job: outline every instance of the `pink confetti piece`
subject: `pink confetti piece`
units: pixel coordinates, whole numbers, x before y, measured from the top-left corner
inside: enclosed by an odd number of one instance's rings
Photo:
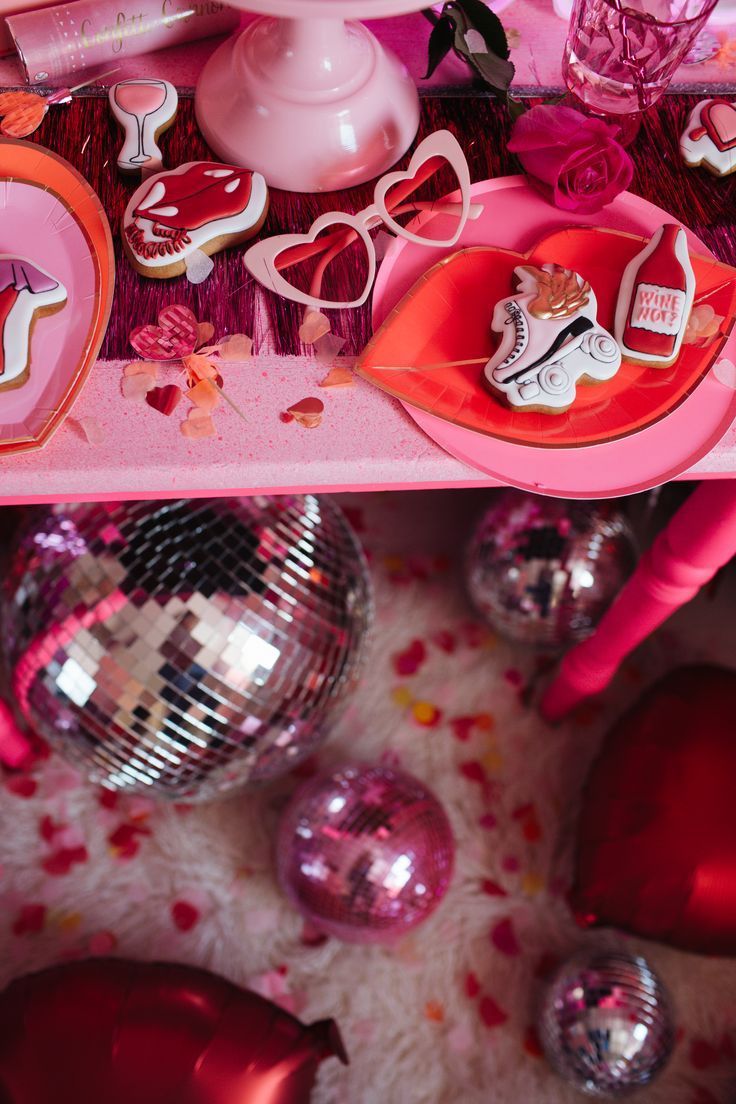
[[[521,953],[521,949],[517,939],[511,919],[507,918],[498,922],[491,930],[490,937],[492,943],[499,952],[510,957],[516,957]]]
[[[156,378],[158,371],[158,364],[153,361],[138,360],[127,364],[123,370],[124,376],[134,376],[143,374],[147,374]]]
[[[490,830],[495,829],[498,825],[498,819],[493,813],[487,812],[480,817],[478,822],[481,827],[486,830]]]
[[[194,440],[212,437],[216,435],[216,429],[212,418],[195,407],[189,413],[186,421],[181,423],[180,428],[183,435],[188,438]]]
[[[468,1024],[462,1023],[450,1029],[446,1036],[448,1045],[451,1051],[459,1055],[465,1055],[470,1053],[474,1048],[474,1039],[472,1031]]]
[[[303,319],[298,332],[301,342],[306,345],[313,345],[321,338],[331,332],[331,324],[329,320],[322,312],[308,308],[304,314]]]
[[[242,334],[234,334],[225,338],[218,344],[217,349],[221,358],[225,361],[231,361],[242,362],[250,359],[252,355],[253,341],[249,336]]]
[[[118,943],[116,936],[111,931],[101,931],[93,934],[88,941],[88,950],[90,955],[96,957],[104,957],[111,954],[117,949]]]
[[[145,402],[148,393],[156,388],[156,382],[153,376],[145,373],[125,377],[121,381],[121,391],[124,398],[136,401]]]
[[[727,388],[736,390],[736,365],[728,358],[722,357],[713,365],[713,372],[717,381]]]
[[[502,868],[509,873],[518,873],[520,866],[519,860],[514,856],[506,856],[502,861]]]
[[[193,905],[186,901],[181,900],[175,902],[171,907],[171,914],[174,924],[179,931],[187,933],[193,929],[199,921],[200,917],[199,910]]]
[[[314,342],[314,346],[317,362],[326,367],[331,367],[342,349],[346,343],[346,339],[332,333],[325,334]]]
[[[104,442],[106,435],[98,419],[92,416],[87,416],[69,420],[72,427],[78,427],[79,433],[90,445],[95,446],[101,445]]]
[[[186,277],[189,283],[196,286],[205,282],[209,277],[214,269],[214,262],[210,256],[201,250],[196,250],[188,254],[185,261],[186,269]]]

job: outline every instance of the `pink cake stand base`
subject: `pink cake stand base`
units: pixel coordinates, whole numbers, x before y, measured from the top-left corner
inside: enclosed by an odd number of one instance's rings
[[[284,1],[303,18],[261,17],[216,52],[201,75],[195,105],[200,128],[213,150],[224,159],[261,172],[270,186],[300,192],[315,192],[347,188],[378,176],[396,162],[413,142],[420,118],[417,90],[405,67],[360,23],[343,21],[344,13],[316,0]],[[252,7],[269,8],[279,14],[284,5],[255,0]],[[401,9],[420,6],[418,0],[404,0]]]

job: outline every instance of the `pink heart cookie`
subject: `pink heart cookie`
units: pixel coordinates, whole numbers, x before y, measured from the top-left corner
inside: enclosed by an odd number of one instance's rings
[[[179,359],[191,355],[196,348],[198,336],[198,322],[192,311],[180,305],[173,305],[162,310],[158,318],[158,325],[147,325],[136,328],[130,335],[130,343],[137,353],[148,360],[163,361]]]

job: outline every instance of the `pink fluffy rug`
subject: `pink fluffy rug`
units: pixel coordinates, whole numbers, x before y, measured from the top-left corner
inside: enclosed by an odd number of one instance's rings
[[[680,1032],[675,1058],[660,1080],[637,1098],[644,1104],[734,1104],[736,1094],[736,962],[697,957],[608,933],[579,933],[565,904],[577,804],[586,769],[608,725],[658,674],[681,663],[705,659],[731,663],[736,653],[736,590],[729,576],[683,611],[628,663],[609,692],[571,724],[550,730],[520,692],[535,675],[535,655],[504,643],[474,620],[463,591],[459,567],[462,548],[487,494],[458,492],[351,496],[342,499],[370,555],[377,593],[378,619],[364,678],[335,736],[318,757],[322,765],[352,758],[396,760],[430,784],[447,807],[456,836],[459,856],[453,885],[443,905],[425,927],[393,949],[348,947],[331,940],[317,948],[302,942],[302,923],[287,905],[274,880],[272,848],[277,815],[294,781],[216,804],[188,809],[157,806],[146,800],[109,801],[54,756],[27,776],[6,775],[0,791],[0,982],[60,960],[99,953],[204,965],[279,1001],[308,1021],[332,1015],[339,1021],[352,1059],[349,1069],[331,1061],[323,1067],[315,1100],[320,1104],[571,1104],[579,1095],[552,1074],[540,1053],[532,1022],[542,974],[551,961],[580,946],[612,941],[646,953],[672,991]]]

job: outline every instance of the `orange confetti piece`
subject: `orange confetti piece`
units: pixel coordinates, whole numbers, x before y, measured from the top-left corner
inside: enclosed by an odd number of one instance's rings
[[[216,432],[214,422],[210,416],[201,412],[195,408],[190,412],[186,421],[181,423],[181,431],[184,436],[191,439],[200,439],[215,436]]]
[[[286,413],[305,429],[314,429],[321,425],[324,408],[324,403],[320,399],[312,397],[308,397],[296,403],[287,409]]]
[[[105,439],[105,433],[101,425],[97,419],[91,416],[74,419],[69,419],[70,426],[78,428],[79,432],[86,441],[91,445],[96,446],[102,444]]]
[[[435,1000],[429,1000],[425,1006],[425,1017],[432,1022],[440,1023],[444,1022],[444,1009],[442,1004]]]
[[[521,883],[521,888],[523,893],[528,896],[535,896],[543,890],[544,886],[544,882],[541,876],[535,873],[529,872],[523,876]]]
[[[321,337],[331,332],[331,324],[329,320],[322,312],[310,309],[306,309],[299,331],[299,337],[302,343],[308,345],[312,345]]]
[[[221,397],[219,391],[211,380],[205,379],[201,379],[195,386],[187,391],[186,395],[198,409],[208,414],[214,410],[221,402]]]
[[[235,334],[224,338],[219,344],[217,348],[222,359],[226,361],[242,361],[250,359],[252,352],[253,342],[251,338],[243,334]]]
[[[414,703],[412,710],[412,714],[416,722],[421,725],[427,727],[432,727],[436,726],[441,718],[441,711],[429,702],[419,701]]]
[[[212,340],[215,331],[213,323],[207,322],[203,322],[198,324],[197,337],[197,347],[198,349],[207,344]]]
[[[0,116],[4,116],[9,114],[14,111],[37,104],[39,99],[43,100],[38,94],[24,91],[11,91],[0,94]]]
[[[80,926],[82,922],[82,915],[79,913],[62,914],[57,920],[57,924],[60,930],[64,932],[71,933],[75,932]]]
[[[391,697],[395,704],[403,708],[410,706],[412,704],[413,698],[411,691],[407,687],[399,686],[394,689],[391,693]]]
[[[201,354],[193,354],[182,358],[182,364],[187,375],[188,386],[192,387],[198,382],[203,379],[218,379],[218,372],[216,366],[205,356]]]
[[[36,98],[34,103],[14,110],[7,114],[0,125],[0,130],[5,137],[16,139],[22,139],[28,137],[36,131],[45,117],[49,107],[43,99]]]
[[[333,367],[328,374],[318,385],[322,388],[337,388],[353,386],[355,382],[353,374],[347,369],[340,367]]]

